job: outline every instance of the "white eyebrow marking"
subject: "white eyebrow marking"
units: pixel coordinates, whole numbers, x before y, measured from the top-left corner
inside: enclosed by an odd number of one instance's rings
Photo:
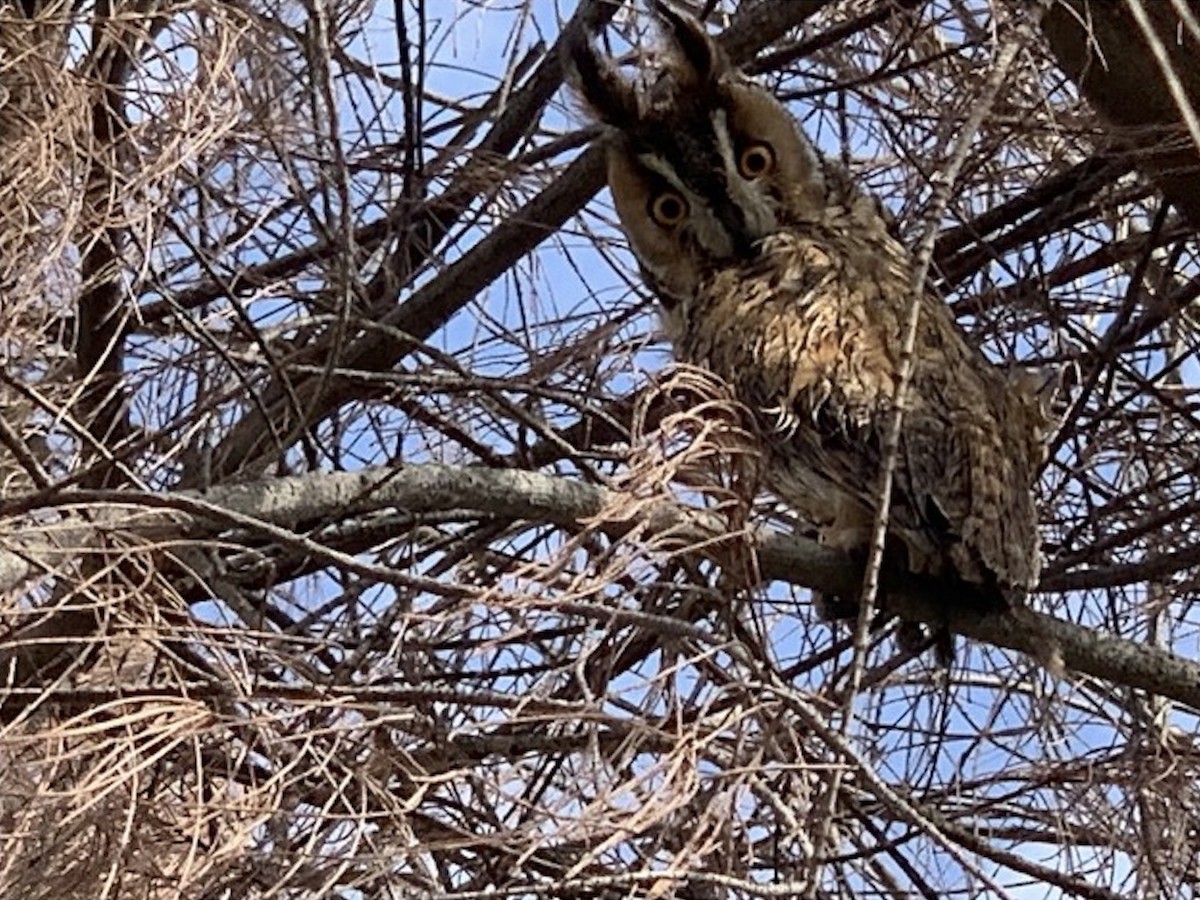
[[[687,188],[682,182],[669,162],[657,154],[651,153],[644,153],[637,156],[638,161],[648,169],[663,177],[673,187],[685,195],[690,193]]]
[[[729,130],[727,112],[723,109],[717,109],[712,114],[713,128],[725,170],[725,181],[729,197],[742,212],[746,228],[757,238],[761,238],[774,231],[778,226],[777,216],[758,188],[741,176],[737,165],[732,137]]]
[[[732,140],[729,133],[727,113],[724,109],[717,109],[712,114],[713,129],[726,173],[736,173],[737,171]]]

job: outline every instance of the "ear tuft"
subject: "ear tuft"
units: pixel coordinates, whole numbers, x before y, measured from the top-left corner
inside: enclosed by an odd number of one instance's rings
[[[708,34],[701,22],[692,16],[679,11],[662,0],[653,0],[652,9],[661,22],[667,27],[670,36],[680,52],[683,59],[694,74],[695,82],[687,87],[704,88],[715,83],[728,68],[728,62],[722,50]],[[686,77],[681,77],[681,81],[691,81]],[[684,73],[676,73],[678,77]]]
[[[601,122],[619,128],[627,128],[635,123],[639,114],[638,95],[629,82],[622,78],[608,58],[599,54],[594,46],[592,34],[585,27],[574,27],[565,35],[563,43],[564,65],[569,83],[587,104],[592,114]]]

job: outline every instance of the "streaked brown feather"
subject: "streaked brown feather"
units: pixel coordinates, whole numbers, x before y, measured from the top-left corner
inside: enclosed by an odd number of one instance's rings
[[[667,330],[681,359],[710,368],[731,383],[743,401],[760,410],[764,424],[784,433],[786,442],[766,442],[773,455],[774,490],[814,523],[834,530],[826,539],[848,549],[867,545],[880,469],[883,438],[899,376],[901,332],[909,300],[910,255],[882,229],[863,226],[843,209],[833,208],[821,221],[797,224],[766,239],[760,257],[744,265],[718,269],[702,280],[693,298],[667,315]],[[913,378],[909,389],[891,511],[891,531],[905,543],[913,569],[1024,592],[1036,584],[1038,568],[1036,518],[1031,489],[1038,461],[1029,451],[1027,415],[1002,372],[969,345],[939,299],[922,296]]]
[[[619,216],[648,283],[663,300],[665,327],[680,360],[709,368],[732,385],[739,399],[759,415],[773,490],[815,527],[825,542],[856,552],[868,547],[886,430],[899,378],[902,332],[909,308],[913,260],[891,235],[878,205],[843,172],[821,158],[779,101],[731,67],[697,21],[660,9],[670,47],[652,88],[634,97],[586,40],[572,45],[580,90],[609,125],[609,182]],[[966,340],[939,298],[922,294],[915,354],[891,502],[889,537],[904,548],[910,569],[963,579],[1007,598],[1019,597],[1038,582],[1039,554],[1033,487],[1048,422],[1038,392],[1014,384]],[[736,166],[738,148],[758,143],[772,149],[774,167],[760,177],[746,177]],[[664,192],[678,193],[689,214],[669,227],[650,216],[652,200]]]

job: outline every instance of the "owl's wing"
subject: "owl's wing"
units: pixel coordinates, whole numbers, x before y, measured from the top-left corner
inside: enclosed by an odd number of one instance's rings
[[[775,438],[768,441],[776,491],[844,546],[868,541],[883,459],[883,448],[899,374],[903,325],[909,305],[909,257],[883,230],[848,227],[834,220],[805,225],[767,239],[760,259],[741,269],[716,273],[699,296],[675,342],[687,359],[712,368],[734,385],[741,399],[756,409]],[[1012,433],[1022,425],[1002,374],[968,344],[943,305],[933,296],[924,296],[892,494],[890,532],[904,543],[914,570],[956,574],[971,582],[1024,589],[1037,579],[1036,520],[1031,488],[1034,472],[1023,435]]]

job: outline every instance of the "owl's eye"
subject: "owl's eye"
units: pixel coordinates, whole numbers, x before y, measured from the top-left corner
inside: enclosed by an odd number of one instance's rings
[[[738,160],[739,173],[743,178],[754,180],[767,174],[773,170],[775,165],[775,157],[774,152],[770,145],[763,143],[749,144],[741,150]]]
[[[678,192],[668,190],[660,193],[653,198],[650,207],[650,214],[652,218],[658,225],[668,228],[678,225],[687,215],[689,210],[687,202]]]

